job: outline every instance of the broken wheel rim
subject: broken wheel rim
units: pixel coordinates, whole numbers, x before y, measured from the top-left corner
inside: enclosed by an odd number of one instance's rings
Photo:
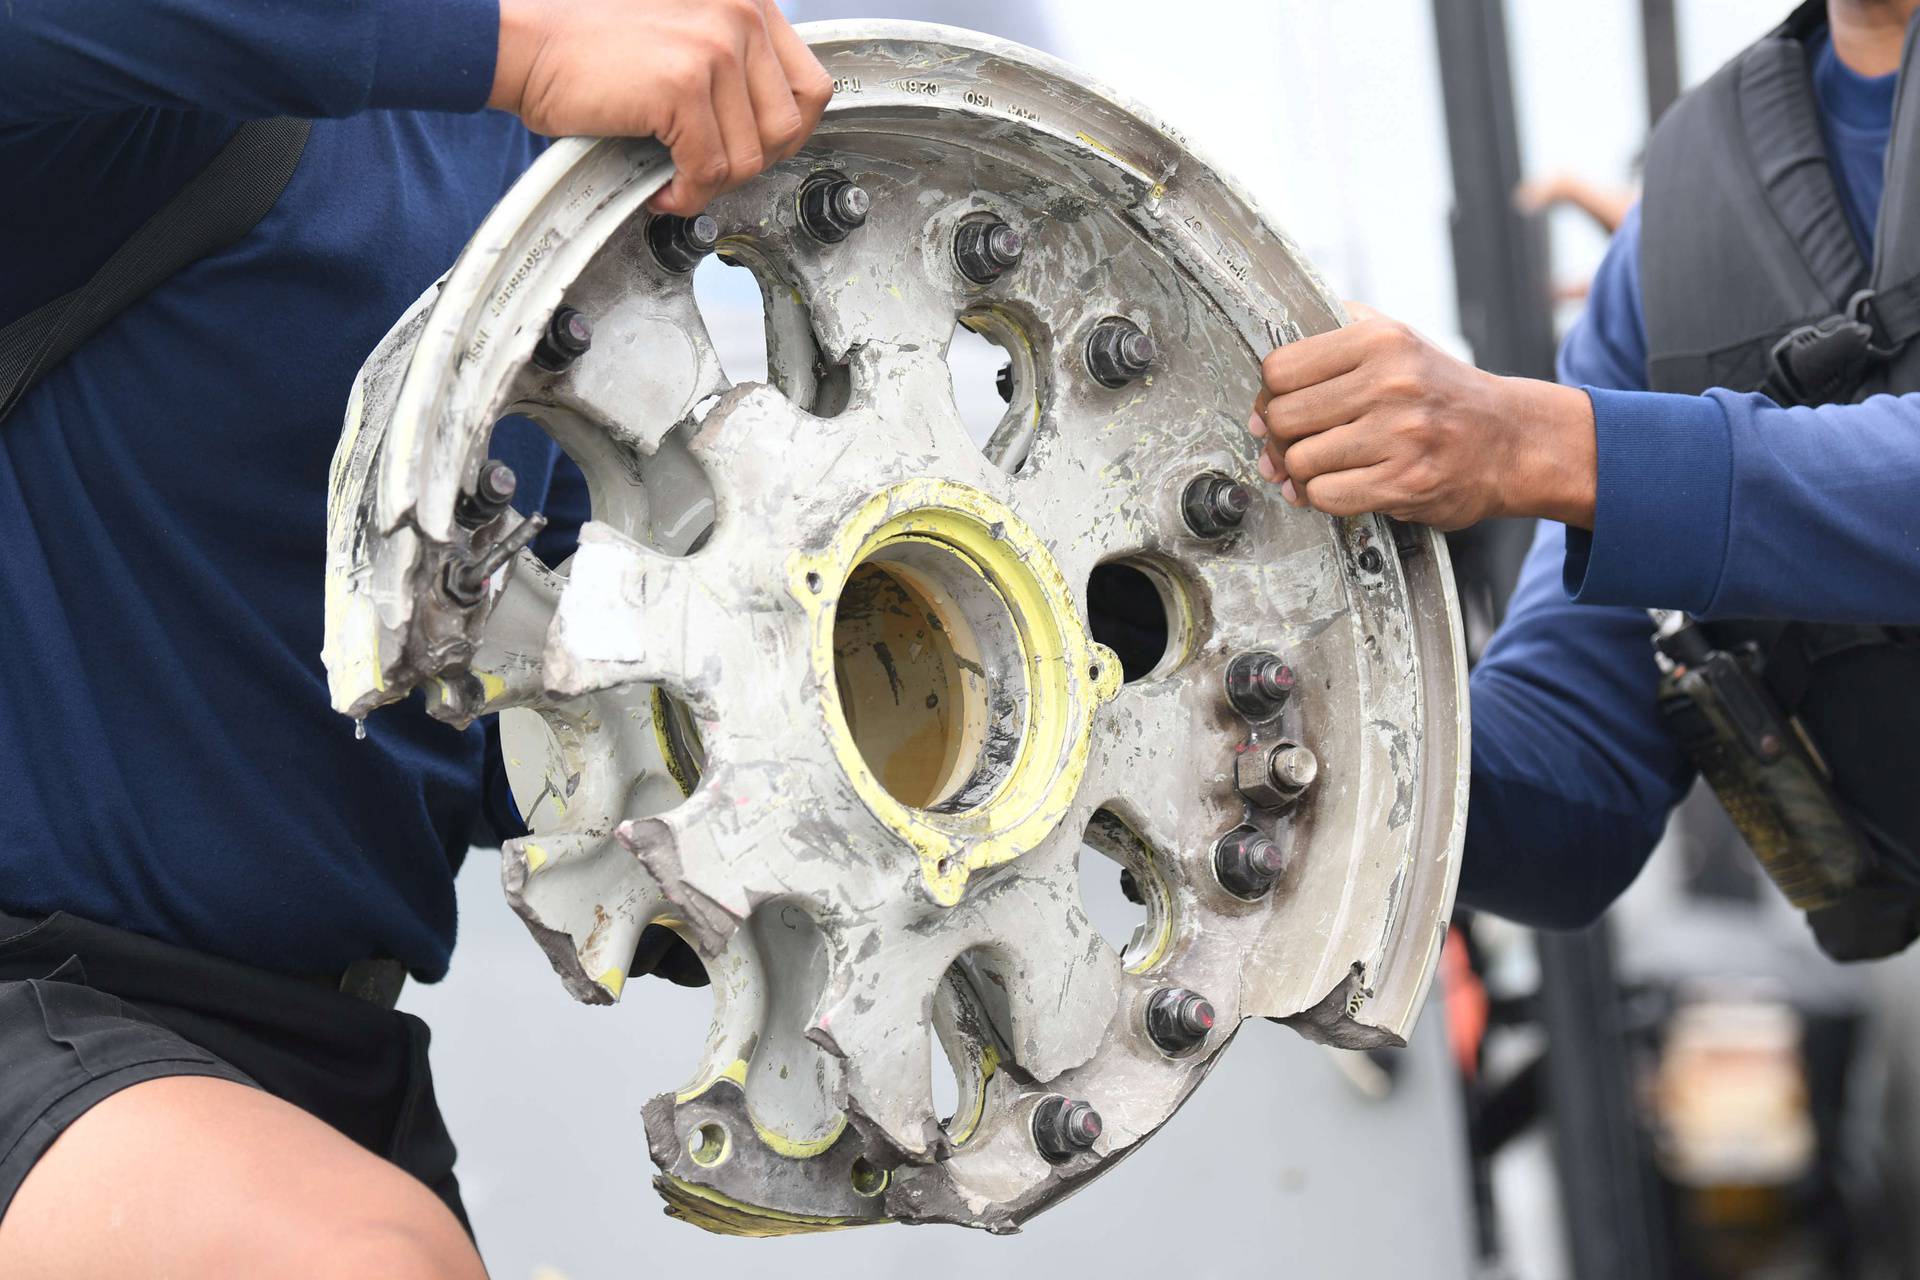
[[[1010,1229],[1098,1174],[1167,1121],[1248,1017],[1278,1017],[1310,1037],[1349,1047],[1400,1042],[1420,1008],[1451,902],[1464,816],[1465,669],[1444,544],[1429,531],[1292,509],[1258,485],[1244,419],[1267,348],[1341,323],[1341,311],[1290,243],[1173,129],[1054,59],[991,37],[918,23],[844,23],[805,29],[836,85],[832,104],[806,151],[713,204],[722,257],[755,273],[766,304],[770,385],[731,385],[644,202],[670,175],[660,147],[636,140],[558,141],[492,212],[450,273],[393,328],[357,380],[332,478],[325,656],[336,707],[357,717],[420,688],[432,713],[457,725],[499,711],[516,794],[534,834],[504,848],[506,894],[576,999],[617,1001],[643,928],[665,923],[693,944],[712,976],[716,1016],[694,1079],[646,1108],[645,1130],[670,1210],[711,1229],[766,1235],[904,1218]],[[496,421],[512,412],[537,420],[587,473],[594,516],[561,572],[520,551],[467,602],[447,590],[450,575],[512,549],[518,518],[462,519]],[[963,427],[944,355],[957,321],[1006,349],[1008,411],[984,442]],[[1088,583],[1112,564],[1140,573],[1165,651],[1148,669],[1127,672]],[[1103,941],[1080,903],[1082,850],[1126,868],[1147,917],[1123,950]],[[1303,743],[1316,770],[1304,795],[1257,809],[1236,786],[1236,753]],[[1298,679],[1277,713],[1252,724],[1226,700],[1225,664],[1251,649],[1280,654]],[[1230,893],[1215,872],[1215,844],[1248,824],[1281,848],[1277,881]],[[1238,525],[1196,533],[1184,499],[1199,477],[1257,488]],[[864,222],[814,232],[802,188],[822,175],[859,184]],[[1165,993],[1199,993],[1212,1012],[1171,1049],[1147,1008]],[[561,361],[535,348],[563,303],[591,322],[591,346]],[[935,1114],[929,1065],[939,1051],[960,1083],[954,1115]],[[1003,237],[980,259],[984,222],[1015,229]]]

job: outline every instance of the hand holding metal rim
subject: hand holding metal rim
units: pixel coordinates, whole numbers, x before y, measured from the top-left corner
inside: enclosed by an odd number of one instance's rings
[[[876,21],[805,29],[837,85],[826,121],[803,153],[713,204],[720,256],[755,273],[767,305],[770,386],[728,384],[691,296],[687,236],[654,235],[643,203],[669,175],[659,147],[632,140],[558,141],[494,210],[452,270],[391,331],[357,380],[332,478],[325,656],[336,707],[357,717],[420,688],[432,713],[455,724],[498,711],[516,797],[535,834],[504,849],[505,892],[575,998],[617,1001],[642,929],[662,922],[690,940],[713,977],[715,1021],[693,1080],[646,1107],[645,1131],[671,1211],[711,1229],[765,1235],[905,1218],[1010,1230],[1100,1172],[1167,1121],[1252,1016],[1348,1047],[1400,1041],[1420,1008],[1450,908],[1464,811],[1465,668],[1443,544],[1425,531],[1293,510],[1258,485],[1244,423],[1260,357],[1273,343],[1340,324],[1340,311],[1288,241],[1168,126],[1060,63],[998,39],[940,27]],[[526,536],[485,467],[491,426],[510,411],[531,415],[582,465],[594,508],[572,562],[555,572],[523,550],[469,600],[445,589],[453,566],[489,566]],[[1158,594],[1166,652],[1135,672],[1102,640],[1093,571],[1120,562],[1142,572]],[[957,319],[1003,346],[1010,362],[1007,414],[982,447],[961,423],[944,354]],[[1082,846],[1126,869],[1149,917],[1121,951],[1102,941],[1079,897]],[[1311,749],[1316,776],[1279,812],[1252,807],[1235,787],[1235,751],[1286,741]],[[1294,683],[1251,721],[1229,699],[1227,664],[1249,651],[1279,656]],[[1280,848],[1276,875],[1219,882],[1216,847],[1243,826]],[[960,1082],[954,1115],[934,1113],[930,1055],[940,1052]],[[1193,528],[1191,485],[1235,499]]]

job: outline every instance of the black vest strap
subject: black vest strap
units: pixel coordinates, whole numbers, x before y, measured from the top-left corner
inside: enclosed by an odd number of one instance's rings
[[[1920,76],[1902,75],[1873,262],[1866,263],[1840,197],[1825,145],[1806,47],[1825,30],[1825,4],[1809,0],[1788,21],[1678,103],[1658,127],[1649,148],[1643,217],[1641,272],[1649,351],[1649,385],[1657,390],[1696,393],[1711,387],[1764,391],[1782,404],[1845,402],[1899,386],[1920,387],[1920,157],[1910,141],[1920,129]],[[1914,63],[1914,33],[1910,29],[1903,67]]]
[[[29,389],[103,326],[184,267],[241,239],[273,208],[297,168],[311,129],[310,121],[278,118],[244,123],[208,164],[134,233],[86,282],[0,329],[0,424]]]
[[[1747,154],[1758,178],[1766,205],[1823,296],[1844,301],[1867,286],[1869,271],[1839,194],[1825,144],[1804,43],[1785,34],[1761,43],[1741,62],[1738,81],[1739,111]]]

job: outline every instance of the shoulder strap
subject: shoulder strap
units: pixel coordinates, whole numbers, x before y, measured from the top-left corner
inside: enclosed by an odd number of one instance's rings
[[[1836,311],[1854,294],[1867,286],[1869,269],[1840,199],[1824,139],[1804,42],[1795,38],[1777,38],[1760,43],[1744,61],[1739,80],[1739,114],[1746,148],[1768,207],[1814,281]]]
[[[245,122],[207,165],[122,244],[86,282],[0,329],[0,424],[31,386],[108,322],[187,265],[241,239],[273,208],[292,176],[306,145],[312,123],[306,120],[279,118]]]
[[[1715,385],[1743,389],[1759,384],[1769,373],[1769,354],[1784,333],[1833,314],[1868,283],[1868,266],[1847,217],[1829,164],[1806,46],[1825,27],[1825,0],[1809,0],[1788,20],[1679,101],[1659,123],[1648,146],[1641,246],[1643,301],[1649,346],[1648,383],[1655,390],[1697,393]]]
[[[1920,212],[1920,160],[1910,142],[1920,124],[1920,67],[1915,66],[1920,21],[1910,24],[1903,53],[1870,281],[1831,316],[1793,329],[1770,351],[1768,379],[1759,388],[1782,404],[1816,404],[1852,401],[1883,392],[1902,393],[1920,390],[1920,237],[1911,223]]]

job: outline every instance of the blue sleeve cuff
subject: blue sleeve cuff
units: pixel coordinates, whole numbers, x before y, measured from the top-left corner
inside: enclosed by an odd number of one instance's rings
[[[1594,530],[1568,530],[1562,583],[1569,598],[1578,603],[1706,611],[1717,590],[1727,556],[1733,467],[1729,424],[1722,406],[1707,397],[1613,391],[1588,387],[1595,418],[1598,470]]]
[[[374,76],[367,104],[370,108],[470,112],[484,107],[491,94],[499,41],[499,0],[377,0],[377,46]]]

